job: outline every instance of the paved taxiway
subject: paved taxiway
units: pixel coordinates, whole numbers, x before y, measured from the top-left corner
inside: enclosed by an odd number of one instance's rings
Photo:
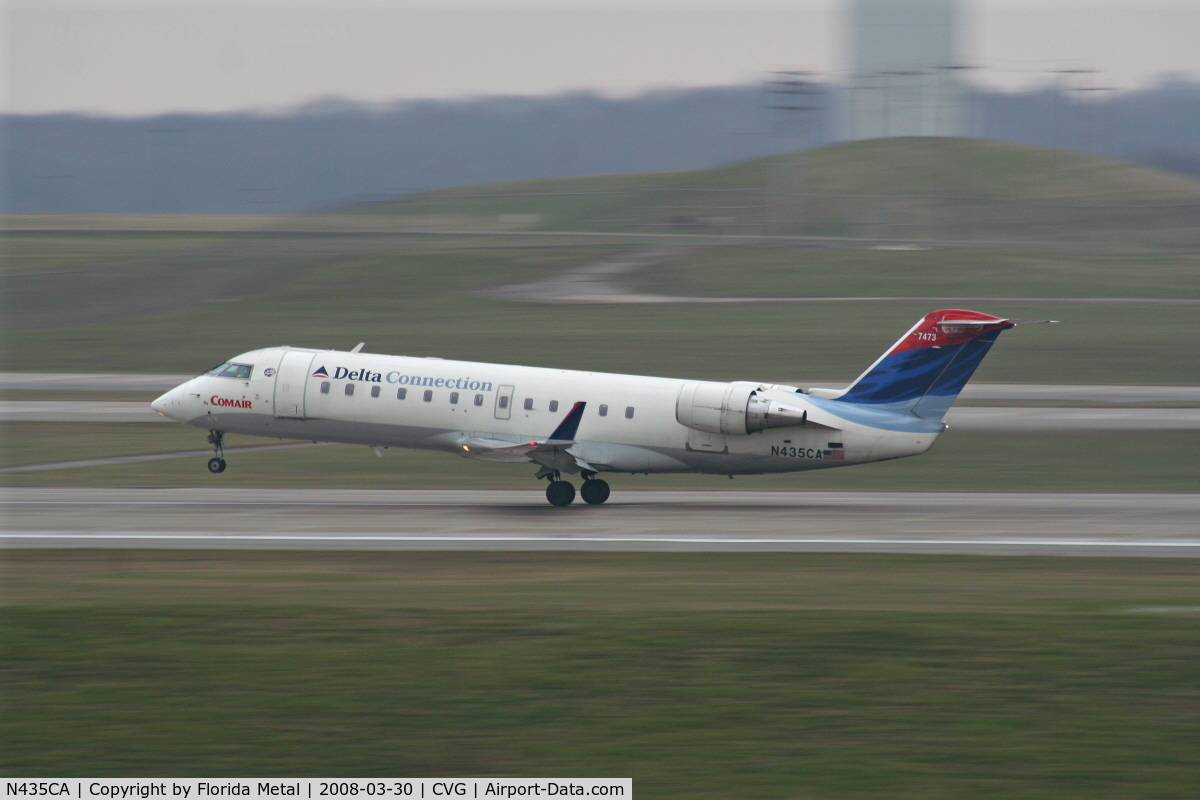
[[[1174,556],[1200,557],[1200,494],[1107,494],[665,491],[622,491],[604,506],[550,507],[538,491],[9,488],[0,491],[6,510],[2,544],[7,547],[36,547],[373,550],[576,550],[791,551]]]
[[[533,282],[493,287],[479,291],[479,295],[493,299],[522,302],[561,303],[649,304],[654,303],[818,303],[841,302],[926,302],[944,307],[986,303],[1114,304],[1181,305],[1200,305],[1200,298],[1125,298],[1069,297],[1065,298],[970,296],[689,296],[643,293],[625,282],[637,273],[676,258],[695,245],[678,240],[672,243],[660,243],[648,248],[604,258],[565,269],[547,278]],[[906,249],[916,243],[907,245],[877,245],[875,249]]]

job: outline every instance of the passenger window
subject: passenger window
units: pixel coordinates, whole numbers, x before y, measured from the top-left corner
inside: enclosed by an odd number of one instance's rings
[[[503,409],[508,408],[509,401],[509,397],[505,395],[500,397],[498,402],[499,408]]]
[[[603,417],[607,416],[608,410],[608,406],[602,403],[599,407],[599,416]]]
[[[371,387],[371,398],[379,398],[381,391],[381,387],[377,385]]]
[[[433,394],[432,390],[425,390],[423,397],[424,402],[432,402]]]
[[[480,394],[476,394],[474,398],[474,406],[482,406],[484,401],[484,395]]]
[[[634,416],[634,407],[627,407],[625,411],[625,417],[628,419],[632,419]]]
[[[459,400],[459,392],[452,392],[450,395],[450,404],[457,404]]]
[[[407,392],[407,388],[398,388],[396,396],[398,400],[402,400],[406,399]]]
[[[524,402],[524,410],[533,410],[533,398],[526,398]]]
[[[347,383],[344,388],[344,394],[351,397],[354,393],[354,389],[355,385],[352,383]]]
[[[330,381],[323,381],[320,385],[320,393],[324,394],[328,394],[330,390]]]
[[[549,408],[548,406],[550,412],[557,412],[559,404],[557,400],[549,401]]]

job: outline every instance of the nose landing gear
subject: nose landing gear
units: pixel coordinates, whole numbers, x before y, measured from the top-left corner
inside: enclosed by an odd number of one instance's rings
[[[215,456],[208,461],[207,466],[209,471],[214,474],[223,472],[226,468],[226,462],[223,456],[223,445],[224,431],[211,430],[207,438],[208,442],[214,446]]]

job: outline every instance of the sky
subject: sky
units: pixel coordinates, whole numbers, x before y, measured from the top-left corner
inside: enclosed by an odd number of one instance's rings
[[[173,112],[284,111],[331,96],[380,105],[408,99],[547,94],[583,90],[626,97],[657,89],[756,83],[775,70],[808,70],[835,82],[846,72],[842,0],[607,0],[443,0],[124,0],[6,0],[2,17],[0,111],[23,113],[70,112],[128,116]],[[1172,72],[1200,81],[1200,0],[967,0],[959,62],[973,67],[970,79],[988,87],[1012,90],[1049,83],[1060,69],[1097,69],[1075,80],[1120,90],[1145,86]]]

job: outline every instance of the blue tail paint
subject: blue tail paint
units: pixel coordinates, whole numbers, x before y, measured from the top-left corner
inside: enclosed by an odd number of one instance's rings
[[[1014,326],[1013,322],[977,312],[954,309],[943,309],[926,315],[845,391],[834,400],[912,414],[926,419],[941,420],[1001,332]]]

